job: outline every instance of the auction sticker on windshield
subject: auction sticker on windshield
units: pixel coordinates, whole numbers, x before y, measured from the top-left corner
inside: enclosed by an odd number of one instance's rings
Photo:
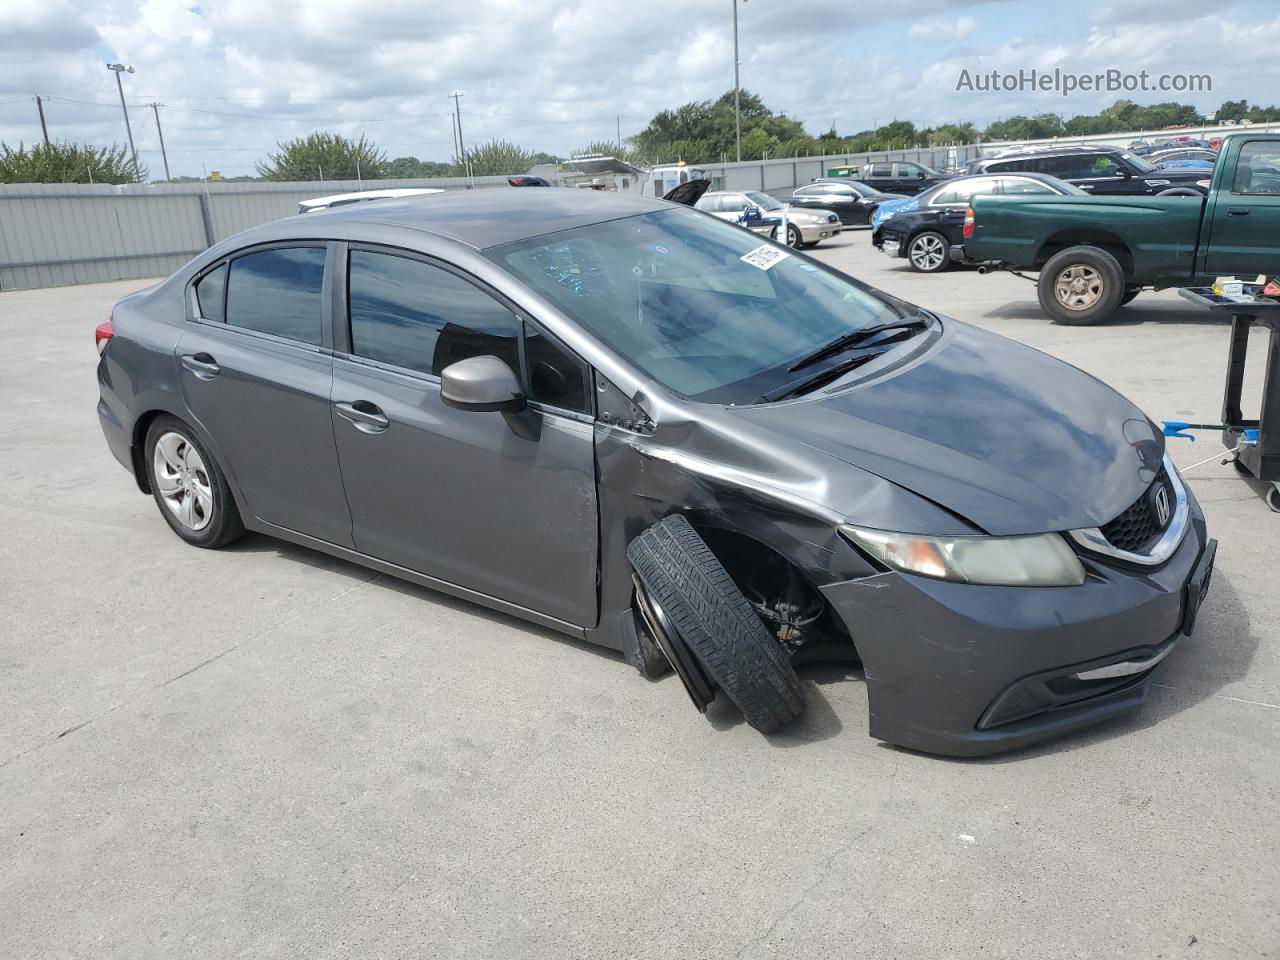
[[[743,261],[762,270],[768,270],[790,255],[787,251],[763,244],[739,258]]]

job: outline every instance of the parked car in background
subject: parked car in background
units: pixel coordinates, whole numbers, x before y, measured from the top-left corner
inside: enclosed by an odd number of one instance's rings
[[[1022,271],[1039,271],[1038,290],[1040,305],[1055,322],[1073,325],[1097,324],[1148,287],[1207,285],[1217,276],[1276,274],[1277,238],[1280,234],[1280,134],[1238,134],[1227,138],[1216,167],[1199,175],[1211,176],[1208,198],[1169,196],[1134,201],[1123,196],[1063,197],[975,196],[962,232],[969,258]]]
[[[298,205],[298,213],[304,214],[347,205],[381,200],[396,199],[442,193],[446,191],[439,188],[397,188],[393,189],[369,190],[328,196],[301,201]]]
[[[1037,174],[998,176],[979,175],[956,178],[911,199],[900,208],[885,213],[871,235],[873,246],[890,256],[905,257],[913,270],[926,273],[941,272],[955,262],[964,260],[964,240],[962,234],[966,211],[974,197],[982,195],[1039,195],[1046,196],[1087,195],[1084,191],[1056,178]]]
[[[914,195],[948,178],[945,175],[919,162],[905,161],[886,162],[880,161],[860,165],[857,173],[853,178],[882,193],[893,193],[901,195]]]
[[[779,235],[785,207],[787,224],[785,241],[790,247],[813,247],[822,240],[836,236],[842,231],[838,216],[829,210],[792,209],[768,194],[758,191],[715,191],[706,193],[693,205],[698,209],[752,230],[780,240],[785,239]]]
[[[1171,169],[1159,169],[1145,159],[1121,148],[1104,145],[1066,145],[1058,147],[1011,152],[971,161],[968,167],[969,174],[1038,173],[1053,176],[1094,194],[1152,195],[1206,193],[1209,181],[1204,171]]]
[[[772,237],[782,222],[782,203],[765,193],[754,191],[707,191],[693,204],[695,208],[719,218],[742,226],[756,233]],[[668,195],[667,199],[679,202],[678,198]]]
[[[859,181],[823,179],[812,182],[793,191],[790,202],[792,208],[825,210],[835,212],[843,225],[860,225],[869,223],[873,213],[882,203],[905,198],[902,194],[884,193]]]
[[[1203,148],[1194,147],[1190,148],[1177,148],[1154,151],[1145,157],[1148,162],[1161,169],[1165,168],[1206,167],[1211,168],[1217,160],[1217,152]]]
[[[808,699],[793,665],[806,659],[858,661],[866,683],[870,735],[914,749],[961,756],[999,752],[1079,729],[1140,705],[1155,669],[1193,629],[1215,558],[1202,511],[1165,452],[1165,439],[1140,409],[1093,376],[1015,341],[913,305],[714,218],[659,200],[568,190],[475,190],[277,220],[219,242],[158,285],[125,297],[98,331],[97,412],[109,448],[178,539],[196,548],[221,548],[250,530],[362,565],[620,652],[649,678],[674,669],[699,712],[723,695],[754,729],[773,733],[800,716]],[[156,562],[127,573],[172,590],[170,571]],[[521,673],[515,656],[487,679],[496,689]],[[175,613],[175,624],[221,614],[208,604]],[[666,700],[646,712],[648,722],[673,722]]]
[[[543,177],[534,175],[518,175],[508,177],[508,183],[514,187],[552,187],[551,183]]]

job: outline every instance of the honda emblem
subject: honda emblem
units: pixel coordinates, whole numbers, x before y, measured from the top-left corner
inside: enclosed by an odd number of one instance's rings
[[[1159,528],[1164,529],[1168,524],[1172,515],[1172,510],[1167,486],[1160,484],[1156,489],[1152,501],[1156,520]]]

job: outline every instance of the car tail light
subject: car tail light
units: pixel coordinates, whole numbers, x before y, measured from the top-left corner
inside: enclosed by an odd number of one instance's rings
[[[974,210],[971,206],[966,209],[962,230],[963,237],[967,239],[973,236],[975,225],[975,217]]]
[[[112,319],[110,316],[95,328],[95,345],[97,350],[100,355],[104,352],[108,343],[113,336],[113,326]]]

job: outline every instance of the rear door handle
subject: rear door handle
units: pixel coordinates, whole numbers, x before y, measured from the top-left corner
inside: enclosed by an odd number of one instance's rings
[[[1248,216],[1251,211],[1247,208],[1228,208],[1228,215],[1234,217],[1239,217]]]
[[[211,380],[220,374],[220,368],[213,357],[204,351],[191,355],[181,355],[181,364],[199,379],[206,381]]]
[[[352,402],[341,402],[335,403],[335,408],[338,414],[354,424],[357,429],[367,433],[380,433],[386,430],[390,424],[389,418],[374,404],[368,401],[361,400]]]

